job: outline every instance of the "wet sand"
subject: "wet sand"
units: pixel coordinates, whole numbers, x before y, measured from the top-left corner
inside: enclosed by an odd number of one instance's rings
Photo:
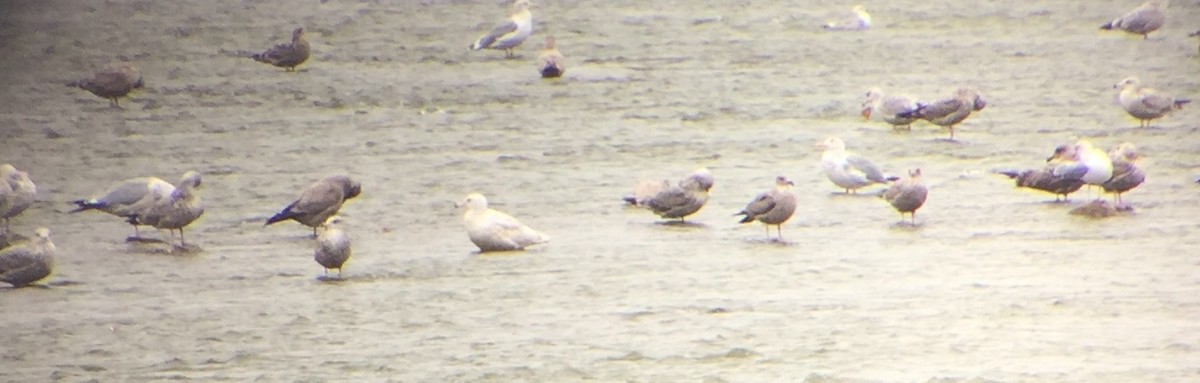
[[[502,2],[160,2],[113,0],[104,5],[62,1],[5,1],[0,36],[8,52],[0,62],[0,159],[29,172],[39,187],[39,203],[13,221],[13,230],[27,236],[39,225],[50,227],[58,250],[58,270],[46,288],[0,289],[0,381],[800,381],[819,382],[972,381],[1200,381],[1199,187],[1200,113],[1193,105],[1143,129],[1116,104],[1114,84],[1130,74],[1177,97],[1200,98],[1200,59],[1190,38],[1200,11],[1191,1],[1172,5],[1167,25],[1147,40],[1097,28],[1137,4],[1121,1],[1034,4],[937,2],[867,3],[876,27],[866,32],[824,32],[818,25],[849,13],[849,4],[816,3],[540,2],[534,6],[535,33],[512,61],[499,52],[467,52],[466,46],[504,16]],[[1127,140],[1139,145],[1148,181],[1123,197],[1136,212],[1098,220],[1066,213],[1091,198],[1083,191],[1056,205],[1053,195],[1021,191],[991,169],[1039,167],[1055,146],[1081,136],[1105,148]],[[173,180],[187,169],[203,172],[206,214],[186,230],[199,252],[166,254],[161,246],[123,242],[131,228],[108,214],[66,214],[71,204],[127,177],[153,175]],[[339,172],[363,182],[363,194],[342,208],[355,249],[341,282],[320,282],[308,228],[291,223],[262,227],[264,221],[317,178]],[[820,174],[817,142],[835,134],[893,175],[920,166],[931,194],[914,227],[897,225],[899,214],[876,196],[845,196]],[[958,143],[944,142],[945,130],[919,122],[910,134],[858,118],[860,101],[872,85],[933,101],[963,84],[982,90],[990,105],[957,128]],[[699,166],[709,166],[717,181],[709,205],[683,225],[664,225],[650,212],[622,207],[620,198],[641,178],[677,177]],[[453,203],[472,191],[554,239],[523,253],[478,255],[467,238]],[[762,225],[739,226],[732,215],[781,173],[796,181],[800,208],[783,230],[784,243],[766,242]],[[116,59],[140,63],[148,86],[114,110],[101,98],[62,85]],[[302,24],[315,53],[293,74],[234,55],[283,41]],[[547,82],[538,77],[534,62],[544,34],[554,34],[569,63],[565,79]]]

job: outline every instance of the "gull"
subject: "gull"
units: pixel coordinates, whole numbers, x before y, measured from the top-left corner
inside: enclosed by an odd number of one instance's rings
[[[940,126],[947,127],[950,131],[950,140],[954,141],[954,126],[964,120],[974,111],[982,110],[986,105],[979,92],[971,88],[961,87],[955,90],[953,97],[944,99],[928,104],[921,104],[914,111],[898,113],[897,116],[903,118],[920,118]]]
[[[97,96],[110,100],[110,105],[119,108],[119,98],[125,96],[135,89],[144,88],[144,83],[142,73],[139,67],[135,64],[127,62],[118,62],[110,64],[96,72],[92,78],[78,80],[67,83],[67,87],[74,87],[86,90]]]
[[[846,20],[826,23],[823,28],[827,30],[865,30],[871,28],[871,15],[868,13],[863,5],[855,5],[852,9],[854,16]]]
[[[346,201],[359,195],[361,191],[361,184],[352,180],[348,176],[335,175],[323,178],[308,186],[296,200],[268,219],[264,226],[290,219],[313,228],[313,236],[317,235],[317,228],[326,222],[328,218],[336,214]]]
[[[490,49],[505,50],[507,59],[515,57],[512,50],[523,42],[531,35],[533,27],[531,13],[528,8],[533,4],[528,0],[516,0],[513,4],[513,9],[508,20],[498,25],[490,32],[482,36],[469,47],[473,50]]]
[[[915,214],[916,210],[922,207],[927,197],[928,191],[926,187],[922,182],[921,169],[913,169],[909,171],[909,177],[893,183],[883,194],[883,198],[897,210],[901,215],[901,222],[903,222],[904,214],[911,213],[911,224],[915,226]]]
[[[458,205],[464,209],[463,222],[470,240],[479,248],[481,252],[522,250],[528,246],[548,242],[550,237],[539,232],[523,224],[515,218],[502,212],[489,208],[487,198],[479,193],[471,193]]]
[[[29,242],[0,250],[0,282],[8,283],[16,287],[23,287],[43,279],[53,271],[55,246],[50,239],[50,230],[44,227],[39,227],[36,231],[36,236]]]
[[[857,189],[878,183],[886,183],[891,180],[885,177],[877,166],[869,160],[846,151],[844,142],[837,137],[831,137],[818,144],[818,148],[823,149],[821,160],[822,170],[829,180],[839,187],[845,190],[846,194],[856,193]]]
[[[341,276],[343,266],[351,255],[350,239],[346,234],[342,228],[344,221],[341,217],[335,215],[328,218],[321,226],[322,230],[320,234],[317,238],[317,244],[314,254],[314,258],[325,270],[325,275],[328,275],[329,269],[337,269],[339,279]]]
[[[1140,120],[1140,127],[1147,128],[1152,120],[1162,117],[1174,109],[1180,109],[1192,100],[1186,99],[1176,99],[1169,95],[1164,94],[1155,89],[1141,85],[1140,81],[1137,77],[1131,76],[1114,85],[1114,89],[1119,89],[1118,102],[1127,113]]]
[[[17,169],[12,164],[0,164],[0,181],[7,184],[0,193],[0,195],[5,195],[4,201],[0,202],[0,207],[4,207],[0,212],[0,216],[4,221],[4,233],[8,233],[10,229],[10,220],[23,212],[32,205],[37,194],[37,187],[29,177],[28,173]]]
[[[742,210],[733,216],[742,215],[746,216],[738,223],[748,223],[756,220],[765,224],[768,239],[770,239],[769,226],[776,225],[778,233],[778,238],[782,241],[782,234],[781,230],[782,224],[791,218],[797,206],[797,200],[792,190],[794,183],[785,176],[777,176],[774,188],[758,195]]]
[[[285,68],[285,71],[291,72],[295,72],[295,67],[305,62],[310,56],[311,51],[310,46],[304,37],[304,30],[302,26],[293,31],[291,42],[278,44],[260,53],[249,56],[256,61],[272,65],[278,67]]]
[[[553,36],[547,36],[545,40],[545,46],[538,59],[538,68],[540,73],[543,78],[557,78],[562,76],[565,72],[564,57],[556,48],[555,39]]]
[[[663,218],[673,219],[678,218],[682,223],[686,217],[699,211],[706,203],[709,197],[709,191],[715,183],[710,171],[706,168],[700,168],[685,178],[679,181],[677,185],[672,186],[665,180],[660,182],[650,181],[641,182],[635,189],[634,194],[626,196],[625,201],[634,205],[647,208]]]
[[[180,181],[175,186],[175,190],[167,197],[156,201],[152,206],[132,216],[129,222],[133,224],[149,225],[158,229],[168,229],[173,239],[174,230],[180,230],[180,247],[186,247],[183,231],[185,227],[200,217],[204,212],[200,197],[196,194],[194,189],[201,186],[201,174],[194,171],[188,171],[182,176]]]
[[[1145,174],[1141,168],[1137,166],[1134,162],[1139,156],[1135,145],[1129,142],[1125,142],[1112,149],[1108,154],[1112,161],[1113,170],[1112,177],[1101,185],[1106,192],[1111,192],[1115,194],[1115,202],[1116,206],[1120,206],[1122,193],[1129,191],[1143,183],[1145,179]]]
[[[866,94],[866,99],[862,105],[862,116],[868,120],[873,116],[877,116],[884,121],[892,125],[894,129],[903,126],[911,130],[911,124],[918,118],[910,116],[908,117],[899,117],[902,113],[906,114],[914,112],[919,106],[915,98],[905,95],[885,95],[881,89],[877,88],[872,88]]]
[[[1040,169],[1029,169],[1024,171],[1006,170],[997,171],[997,173],[1002,174],[1016,180],[1016,186],[1051,192],[1055,194],[1056,202],[1062,197],[1062,201],[1066,201],[1069,194],[1075,192],[1085,184],[1082,180],[1053,175],[1053,170],[1063,162],[1074,161],[1074,148],[1070,145],[1059,145],[1052,156],[1046,160],[1046,165]]]
[[[138,177],[124,180],[112,185],[103,196],[72,201],[77,207],[68,213],[76,213],[89,210],[100,211],[120,217],[128,218],[152,206],[157,201],[167,197],[175,190],[175,186],[157,177]],[[140,232],[137,224],[132,224],[135,230],[135,236],[130,238],[134,240],[140,239]]]
[[[1122,16],[1115,19],[1101,26],[1101,30],[1109,30],[1116,29],[1123,30],[1129,33],[1143,35],[1143,39],[1148,39],[1148,34],[1159,29],[1165,24],[1166,12],[1169,2],[1168,0],[1150,0]]]
[[[1094,148],[1088,140],[1079,140],[1073,148],[1073,161],[1066,161],[1054,168],[1052,175],[1069,179],[1077,179],[1088,185],[1099,186],[1112,178],[1113,165],[1111,160],[1104,151]]]

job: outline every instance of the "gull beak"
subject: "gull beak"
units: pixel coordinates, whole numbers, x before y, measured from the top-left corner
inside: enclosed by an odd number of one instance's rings
[[[861,114],[864,119],[869,119],[871,114],[872,114],[873,109],[869,106],[862,108]]]

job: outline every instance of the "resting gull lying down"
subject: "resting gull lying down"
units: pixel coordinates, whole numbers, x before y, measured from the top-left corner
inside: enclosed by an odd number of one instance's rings
[[[8,283],[16,287],[22,287],[44,279],[53,271],[55,246],[50,239],[50,230],[44,227],[36,229],[36,236],[28,242],[0,250],[0,282]]]
[[[868,13],[863,5],[855,5],[851,11],[855,14],[851,17],[841,21],[832,21],[825,24],[823,28],[827,30],[836,30],[840,31],[855,30],[865,30],[871,28],[871,15]]]
[[[513,4],[513,9],[508,20],[496,26],[493,30],[477,39],[469,48],[473,50],[490,49],[505,50],[507,59],[515,57],[512,50],[526,40],[532,33],[533,26],[531,13],[529,9],[531,2],[527,0],[516,0]]]
[[[733,215],[745,215],[739,222],[748,223],[756,220],[765,224],[768,239],[770,238],[769,229],[771,225],[777,226],[778,238],[782,239],[781,225],[792,217],[797,206],[797,200],[792,190],[794,183],[785,176],[777,176],[774,189],[759,194],[742,210]]]
[[[477,193],[471,193],[458,205],[464,209],[463,222],[470,240],[479,248],[481,252],[521,250],[528,246],[548,242],[550,237],[539,232],[523,224],[513,217],[502,212],[489,208],[487,199],[484,195]]]
[[[709,197],[709,191],[715,183],[710,171],[706,168],[700,168],[673,186],[666,181],[643,181],[636,186],[633,194],[625,196],[624,200],[633,205],[646,208],[663,218],[684,220],[688,216],[697,212],[705,205]]]

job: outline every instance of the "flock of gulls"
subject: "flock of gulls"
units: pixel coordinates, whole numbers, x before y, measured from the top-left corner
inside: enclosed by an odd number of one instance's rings
[[[133,226],[134,234],[128,241],[165,242],[141,237],[140,226],[169,230],[169,249],[188,248],[183,229],[205,213],[198,191],[203,177],[199,172],[187,171],[173,184],[156,177],[141,177],[118,181],[97,197],[73,201],[73,213],[93,210],[119,217]],[[996,171],[1016,180],[1016,186],[1049,192],[1062,199],[1088,185],[1116,195],[1113,210],[1129,210],[1120,197],[1145,181],[1145,172],[1135,164],[1138,152],[1133,143],[1123,143],[1106,152],[1084,140],[1058,146],[1042,168]],[[0,281],[19,287],[43,280],[54,270],[54,248],[48,228],[38,227],[30,239],[11,232],[11,220],[32,206],[38,190],[29,174],[7,163],[0,166],[0,241]],[[342,227],[345,219],[337,214],[346,202],[363,192],[360,183],[340,174],[320,179],[303,189],[297,199],[266,220],[265,225],[291,220],[312,228],[315,239],[314,260],[326,270],[340,270],[351,255],[351,241]],[[817,144],[822,151],[820,166],[828,180],[849,195],[874,185],[888,185],[879,195],[901,214],[901,224],[917,225],[916,214],[928,197],[928,189],[921,181],[921,169],[910,169],[906,178],[886,176],[874,162],[846,150],[846,142],[832,136]],[[886,94],[879,88],[870,89],[861,107],[864,118],[885,122],[895,129],[908,129],[920,119],[948,129],[954,141],[955,126],[988,105],[979,91],[969,87],[958,87],[953,94],[930,103],[905,95]],[[489,207],[486,196],[472,192],[459,203],[468,239],[482,251],[513,251],[550,241],[550,237],[521,223],[518,219]],[[715,180],[709,169],[701,168],[675,183],[664,180],[639,182],[624,200],[631,206],[645,208],[663,218],[682,221],[705,207]],[[742,223],[763,222],[769,240],[771,225],[777,228],[777,238],[782,238],[782,225],[792,217],[798,205],[792,180],[779,175],[773,187],[755,196],[737,215]],[[1143,85],[1137,77],[1129,77],[1114,85],[1121,107],[1145,126],[1190,102]],[[106,99],[119,108],[119,99],[144,86],[143,74],[136,64],[118,61],[99,70],[92,77],[66,83]],[[504,50],[507,58],[516,58],[513,51],[534,33],[529,0],[516,0],[507,19],[469,45],[470,50]],[[1147,37],[1164,25],[1168,0],[1151,0],[1100,27]],[[291,41],[245,56],[292,72],[308,60],[312,52],[301,27],[294,30]],[[565,73],[564,56],[556,49],[554,37],[548,36],[536,63],[539,74],[546,78],[559,78]],[[851,31],[871,28],[871,16],[862,5],[852,8],[853,18],[823,25],[826,30]],[[1098,194],[1092,205],[1106,206]],[[178,247],[174,243],[174,231],[179,233]]]

